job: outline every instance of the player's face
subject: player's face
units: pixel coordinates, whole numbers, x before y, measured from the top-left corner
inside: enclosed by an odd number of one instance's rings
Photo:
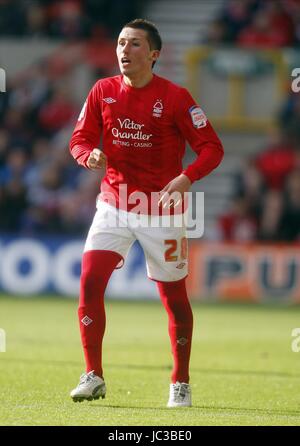
[[[159,55],[159,50],[151,50],[147,37],[146,31],[140,29],[124,28],[121,32],[118,39],[117,52],[118,61],[121,73],[126,76],[133,76],[151,71],[153,61],[157,59]]]

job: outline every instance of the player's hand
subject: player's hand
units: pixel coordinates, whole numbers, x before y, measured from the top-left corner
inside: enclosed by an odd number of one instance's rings
[[[87,166],[92,169],[99,169],[105,167],[106,163],[106,156],[100,149],[96,148],[94,148],[92,152],[91,152],[87,161]]]
[[[159,201],[159,205],[160,205],[164,208],[170,208],[180,206],[184,197],[184,193],[189,191],[191,184],[191,182],[187,176],[183,174],[181,174],[176,177],[163,188],[160,192],[161,196]],[[170,198],[171,193],[172,197]]]

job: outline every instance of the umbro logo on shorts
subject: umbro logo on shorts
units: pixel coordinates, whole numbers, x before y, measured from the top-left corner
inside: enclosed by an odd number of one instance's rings
[[[179,269],[183,269],[185,267],[186,263],[181,263],[177,265],[176,268]]]
[[[90,325],[93,321],[92,319],[91,319],[87,316],[85,316],[85,317],[81,319],[81,322],[86,326]]]
[[[106,98],[103,98],[103,101],[109,104],[116,102],[116,100],[110,97]]]

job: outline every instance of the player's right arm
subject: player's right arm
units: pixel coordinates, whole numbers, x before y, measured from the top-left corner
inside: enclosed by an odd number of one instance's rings
[[[72,155],[79,164],[87,168],[96,169],[104,166],[106,157],[102,151],[98,148],[100,141],[102,130],[102,117],[101,108],[102,98],[100,82],[97,82],[91,90],[83,106],[70,141],[70,151]]]

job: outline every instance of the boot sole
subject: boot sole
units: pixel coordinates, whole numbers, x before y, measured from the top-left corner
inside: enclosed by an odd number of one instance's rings
[[[80,397],[71,397],[74,403],[75,402],[81,402],[86,400],[87,401],[99,400],[101,396],[101,399],[104,399],[105,397],[105,395],[98,395],[100,396]]]

